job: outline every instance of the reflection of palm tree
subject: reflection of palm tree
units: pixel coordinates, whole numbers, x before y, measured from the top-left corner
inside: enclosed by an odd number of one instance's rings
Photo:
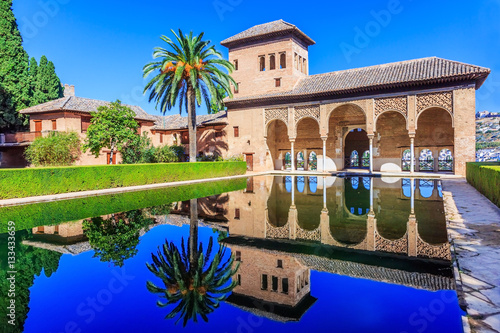
[[[190,319],[197,323],[198,313],[205,321],[209,321],[207,315],[214,311],[236,285],[236,281],[229,282],[238,269],[239,265],[232,269],[234,259],[232,255],[224,262],[226,247],[221,245],[217,253],[211,258],[213,240],[211,236],[207,248],[204,254],[202,242],[198,246],[198,236],[197,199],[191,199],[191,215],[190,234],[187,249],[183,238],[180,249],[171,242],[166,241],[161,252],[159,248],[156,255],[152,254],[153,264],[146,263],[147,267],[152,273],[163,281],[164,288],[157,286],[149,280],[146,285],[150,292],[161,295],[166,301],[157,301],[158,306],[163,307],[176,303],[175,307],[165,318],[170,319],[179,315],[176,324],[182,317],[184,327]]]

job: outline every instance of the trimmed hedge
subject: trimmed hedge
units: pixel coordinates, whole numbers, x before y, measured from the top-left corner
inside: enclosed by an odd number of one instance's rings
[[[496,205],[500,208],[500,163],[496,162],[470,162],[472,163],[467,163],[466,174],[467,181]]]
[[[8,221],[14,221],[18,230],[30,229],[39,226],[57,225],[64,222],[73,221],[115,213],[151,207],[179,201],[183,201],[195,198],[202,198],[213,195],[240,190],[246,188],[246,178],[235,179],[194,184],[144,191],[120,193],[112,195],[88,197],[70,200],[65,200],[27,205],[0,207],[0,233],[6,233]]]
[[[40,168],[10,169],[0,169],[0,199],[16,198],[92,190],[161,183],[228,176],[246,174],[246,162],[218,162],[175,163],[155,164],[111,165]]]

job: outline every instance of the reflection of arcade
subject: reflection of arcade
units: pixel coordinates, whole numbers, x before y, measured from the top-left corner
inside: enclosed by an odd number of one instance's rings
[[[255,177],[251,180],[253,192],[230,192],[228,204],[229,236],[223,242],[228,245],[241,265],[236,277],[238,284],[228,301],[244,309],[275,320],[298,320],[313,303],[314,298],[310,294],[310,269],[314,270],[387,282],[431,290],[454,289],[454,284],[449,262],[449,246],[446,240],[446,230],[431,224],[438,219],[431,212],[442,208],[442,202],[439,197],[440,187],[438,181],[424,182],[397,179],[387,180],[360,177],[347,179],[338,179],[330,177]],[[427,187],[432,183],[434,188],[430,197]],[[430,238],[432,230],[436,233]],[[423,241],[422,236],[430,241]]]
[[[339,247],[370,251],[379,251],[416,257],[450,260],[450,254],[443,211],[441,188],[438,180],[383,179],[364,177],[341,179],[318,177],[289,177],[278,178],[271,186],[271,192],[267,204],[267,211],[263,219],[266,223],[260,228],[262,233],[250,235],[246,232],[242,235],[270,239],[284,239],[314,242]]]

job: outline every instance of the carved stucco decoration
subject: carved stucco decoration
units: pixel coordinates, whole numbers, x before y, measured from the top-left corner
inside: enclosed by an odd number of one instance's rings
[[[424,110],[429,107],[435,106],[444,108],[453,114],[453,97],[451,91],[445,91],[447,92],[426,93],[417,95],[417,101],[416,99],[417,109],[417,115]]]
[[[320,105],[309,105],[305,106],[299,106],[295,107],[295,124],[296,124],[302,119],[306,117],[309,117],[315,119],[319,122],[320,120]]]
[[[266,222],[266,238],[279,239],[289,239],[290,236],[289,231],[289,225],[288,223],[281,227],[276,227],[272,226],[269,222]]]
[[[451,260],[451,256],[450,247],[449,243],[444,243],[440,245],[433,245],[429,244],[424,241],[418,236],[417,243],[417,254],[419,257],[436,258],[447,260]]]
[[[397,111],[401,113],[407,118],[407,96],[398,96],[396,97],[391,97],[375,99],[375,117],[382,113],[386,111]]]
[[[281,108],[265,109],[265,124],[267,125],[270,121],[275,120],[282,120],[288,127],[288,108],[284,107],[286,108]]]
[[[406,233],[402,238],[395,240],[389,240],[380,236],[378,232],[376,232],[375,237],[376,250],[385,252],[396,253],[408,253],[408,238]]]
[[[314,230],[310,231],[305,230],[299,227],[298,227],[296,231],[296,238],[298,239],[314,241],[321,241],[321,236],[319,227]]]

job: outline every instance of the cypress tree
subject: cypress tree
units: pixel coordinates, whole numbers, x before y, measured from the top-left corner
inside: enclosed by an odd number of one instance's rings
[[[22,39],[12,9],[12,0],[2,0],[0,3],[0,83],[4,88],[0,98],[3,100],[10,100],[7,107],[3,104],[0,113],[0,129],[7,130],[12,130],[20,128],[27,124],[27,117],[24,117],[16,111],[30,106],[30,93],[28,77],[28,56],[22,45]]]
[[[47,60],[46,56],[42,56],[40,60],[40,64],[37,68],[36,73],[35,82],[32,95],[32,105],[37,105],[52,100],[62,97],[63,93],[60,81],[55,72],[55,67],[52,62]]]

